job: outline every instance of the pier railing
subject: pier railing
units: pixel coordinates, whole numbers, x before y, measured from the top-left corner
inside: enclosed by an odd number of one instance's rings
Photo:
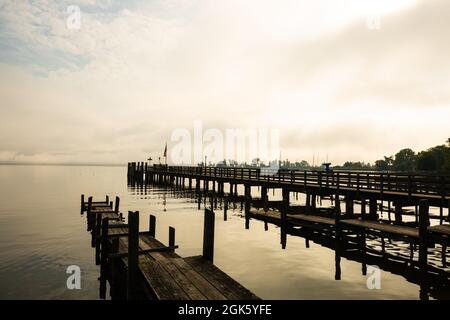
[[[370,190],[382,192],[397,192],[406,193],[409,195],[430,195],[439,196],[446,200],[450,195],[450,174],[406,173],[395,172],[335,171],[290,170],[286,169],[256,168],[232,167],[204,167],[182,166],[154,166],[148,168],[154,172],[204,178],[222,178],[253,182],[268,182],[300,186],[325,188],[347,190],[368,191]]]

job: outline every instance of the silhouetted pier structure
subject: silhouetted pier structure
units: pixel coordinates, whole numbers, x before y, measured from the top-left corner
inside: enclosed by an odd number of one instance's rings
[[[281,228],[281,247],[286,248],[287,235],[307,230],[332,237],[334,242],[339,243],[345,252],[348,243],[354,242],[362,253],[366,251],[366,238],[370,236],[379,239],[382,243],[382,251],[385,252],[385,241],[399,240],[410,244],[411,256],[418,247],[418,262],[413,264],[424,274],[431,269],[428,263],[428,248],[438,244],[442,246],[442,264],[446,265],[446,255],[450,233],[449,217],[450,191],[450,176],[446,175],[387,172],[347,171],[310,171],[261,168],[223,167],[198,167],[158,165],[148,166],[144,162],[128,164],[128,178],[130,183],[145,185],[152,183],[170,185],[192,191],[199,200],[199,209],[201,200],[211,202],[211,207],[217,206],[217,197],[228,202],[239,201],[243,209],[245,220],[245,227],[249,229],[250,219],[256,219],[275,224]],[[280,189],[282,194],[282,200],[269,201],[268,189]],[[291,205],[290,200],[293,195],[297,197],[299,192],[304,195],[305,203],[301,205]],[[331,200],[332,207],[320,207],[323,199]],[[252,197],[252,187],[257,187],[260,193],[260,197]],[[436,207],[439,213],[435,215],[430,214],[430,207]],[[244,190],[243,195],[238,194],[238,185],[242,185]],[[388,215],[388,219],[379,218],[385,213]],[[405,221],[409,217],[414,217],[413,221]],[[434,221],[439,224],[431,224],[430,220]],[[227,211],[227,203],[223,208]]]
[[[214,246],[214,214],[212,210],[205,209],[203,248],[203,255],[183,258],[174,252],[178,247],[175,243],[175,231],[174,227],[169,227],[169,242],[167,246],[162,243],[155,238],[156,224],[156,216],[149,215],[148,231],[139,231],[139,212],[128,211],[128,220],[126,224],[119,208],[120,199],[116,196],[114,208],[107,195],[105,201],[94,202],[90,196],[86,202],[83,194],[81,200],[81,213],[86,212],[88,229],[92,235],[91,245],[95,248],[96,264],[100,265],[100,299],[106,299],[106,282],[110,283],[110,295],[112,299],[147,299],[170,300],[225,300],[260,299],[227,275],[213,264]]]

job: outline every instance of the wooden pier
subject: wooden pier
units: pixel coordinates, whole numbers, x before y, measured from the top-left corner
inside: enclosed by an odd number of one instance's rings
[[[410,244],[411,252],[411,262],[420,274],[427,274],[435,269],[428,263],[428,249],[440,244],[443,268],[447,265],[446,256],[450,238],[450,175],[419,174],[388,172],[342,171],[311,171],[285,170],[271,171],[267,168],[211,167],[193,167],[154,165],[149,167],[143,163],[128,163],[128,179],[131,184],[164,184],[191,191],[198,199],[199,209],[201,200],[205,202],[210,201],[211,207],[217,204],[217,197],[228,202],[240,202],[245,219],[245,228],[249,228],[251,218],[264,221],[266,229],[268,223],[277,225],[281,230],[280,244],[284,249],[287,244],[287,235],[312,232],[316,235],[331,237],[333,242],[339,246],[342,255],[355,246],[364,255],[368,250],[365,242],[368,237],[375,238],[382,242],[382,256],[386,256],[385,241],[399,241]],[[269,201],[268,189],[280,189],[282,194],[282,201]],[[291,195],[304,193],[305,203],[301,205],[290,205]],[[257,187],[260,192],[260,197],[252,198],[251,187]],[[323,198],[331,201],[333,207],[320,207]],[[414,248],[418,248],[418,262],[412,262]],[[430,215],[430,207],[435,207],[439,211],[438,215]],[[244,194],[238,195],[238,184],[243,186]],[[388,214],[388,219],[380,219],[384,213]],[[414,221],[407,221],[406,217],[414,217]],[[227,184],[229,192],[224,192]],[[227,203],[224,207],[226,217]],[[354,209],[357,204],[359,212]]]
[[[100,266],[100,299],[106,299],[106,282],[110,283],[110,295],[112,299],[147,299],[170,300],[251,300],[260,299],[222,271],[213,264],[214,244],[214,211],[205,209],[203,255],[183,258],[174,252],[178,247],[175,243],[175,229],[169,226],[169,245],[164,245],[155,238],[156,222],[156,217],[150,214],[148,230],[139,232],[139,212],[128,212],[128,220],[126,224],[119,208],[120,199],[116,196],[114,208],[108,197],[103,201],[94,202],[90,196],[86,202],[82,194],[81,199],[81,213],[86,212],[88,229],[92,234],[92,245],[95,249],[96,262]]]

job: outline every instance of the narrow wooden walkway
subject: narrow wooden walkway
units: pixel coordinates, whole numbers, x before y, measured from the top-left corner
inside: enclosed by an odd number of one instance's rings
[[[82,211],[87,210],[88,228],[93,232],[93,244],[96,248],[96,262],[102,265],[101,281],[110,281],[112,298],[142,298],[164,300],[250,300],[259,298],[211,263],[212,255],[183,258],[175,253],[175,229],[169,228],[169,247],[155,239],[156,217],[150,216],[149,231],[139,232],[137,227],[139,216],[137,212],[130,212],[128,218],[128,224],[124,224],[122,216],[118,211],[119,198],[116,198],[116,206],[114,210],[108,200],[104,202],[92,202],[92,196],[87,203],[82,195]],[[137,249],[133,254],[132,249],[133,237],[136,237]],[[136,267],[131,264],[134,253],[136,259]],[[213,211],[209,211],[209,215],[214,215]],[[135,274],[130,274],[133,269]]]
[[[344,218],[344,219],[339,220],[342,229],[363,229],[367,231],[372,231],[384,233],[384,234],[409,238],[415,242],[419,239],[419,228],[415,227],[391,224],[383,222],[367,220],[364,220],[360,218]],[[329,226],[335,226],[336,222],[335,218],[312,214],[286,214],[286,222],[288,226],[311,226],[311,224],[321,225],[322,227]],[[282,215],[280,211],[270,209],[268,210],[251,208],[249,217],[269,222],[279,225],[282,223]],[[427,226],[427,232],[431,235],[437,236],[440,239],[445,241],[436,241],[439,242],[450,242],[450,225],[435,225],[433,226]]]

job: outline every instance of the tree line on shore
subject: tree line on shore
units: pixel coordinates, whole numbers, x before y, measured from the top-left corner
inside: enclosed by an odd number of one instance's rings
[[[394,155],[389,156],[385,156],[381,159],[377,160],[373,163],[358,162],[346,161],[343,165],[337,166],[333,166],[334,169],[349,170],[365,170],[388,171],[408,171],[406,172],[421,171],[450,172],[450,137],[445,144],[435,146],[417,153],[409,148],[402,149]],[[240,167],[244,166],[257,167],[264,167],[277,165],[282,168],[291,169],[315,170],[323,167],[319,165],[312,166],[305,160],[298,162],[291,162],[287,159],[282,161],[278,160],[274,160],[267,164],[263,163],[258,159],[254,159],[251,164],[239,164],[235,161],[223,161],[216,166],[223,166]]]

